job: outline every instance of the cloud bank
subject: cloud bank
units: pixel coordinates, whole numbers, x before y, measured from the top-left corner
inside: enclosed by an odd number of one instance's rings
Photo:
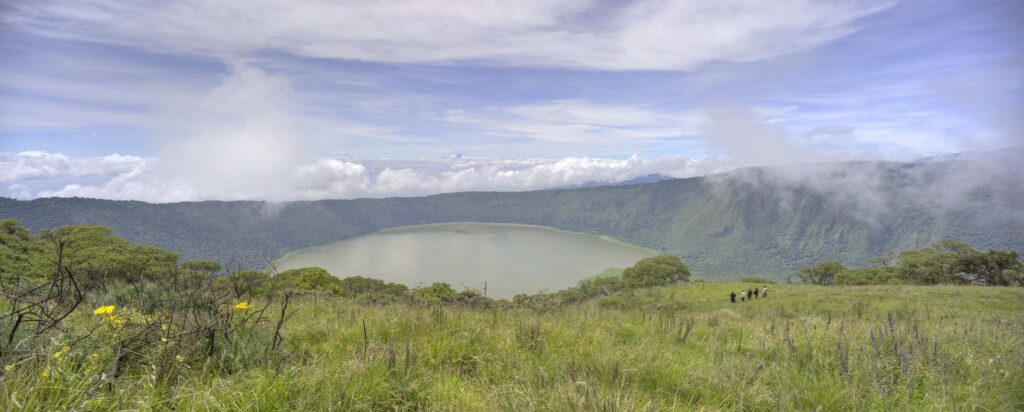
[[[392,0],[332,2],[326,1],[285,2],[240,0],[226,1],[127,2],[104,0],[85,0],[73,2],[43,1],[12,5],[4,21],[23,30],[55,37],[163,49],[182,53],[234,58],[262,50],[281,50],[298,56],[396,63],[474,62],[510,65],[615,70],[687,70],[714,61],[749,62],[806,50],[854,32],[857,20],[890,7],[891,2],[783,0],[769,2],[742,0],[702,1],[645,0],[630,2],[608,2],[589,0],[550,0],[500,1],[458,0],[434,2]]]
[[[202,180],[187,176],[167,177],[166,170],[174,168],[168,159],[134,159],[129,166],[109,167],[109,160],[125,157],[116,155],[92,158],[73,158],[59,154],[32,152],[0,153],[0,168],[23,164],[17,173],[4,173],[0,182],[10,183],[4,195],[24,199],[39,197],[84,197],[157,202],[212,200],[272,200],[276,201],[368,197],[409,196],[466,191],[514,191],[569,187],[592,182],[616,183],[655,173],[675,177],[689,177],[728,170],[725,162],[712,158],[688,159],[676,157],[650,159],[634,156],[624,160],[592,158],[535,159],[497,159],[458,157],[443,158],[355,160],[332,158],[319,158],[277,169],[271,174],[207,173]],[[74,183],[50,190],[33,190],[33,186],[42,186],[50,179],[72,178],[84,174],[103,177],[102,182],[92,185]],[[66,164],[75,164],[77,168],[67,168]],[[32,160],[30,168],[25,160]]]
[[[647,158],[635,155],[625,160],[589,157],[502,159],[456,156],[441,158],[378,159],[360,160],[337,156],[308,156],[304,149],[306,138],[291,108],[292,90],[287,78],[237,63],[219,85],[196,95],[183,94],[169,105],[172,109],[155,114],[167,137],[152,159],[115,154],[102,157],[78,157],[39,151],[0,153],[0,183],[7,183],[6,196],[21,198],[48,197],[83,197],[160,202],[211,200],[268,200],[277,201],[364,197],[411,196],[464,191],[515,191],[567,187],[594,182],[617,183],[653,173],[682,178],[727,170],[727,163],[713,156],[691,159],[674,156]],[[635,139],[652,138],[663,133],[677,133],[675,123],[644,111],[572,101],[561,101],[542,104],[522,105],[494,110],[501,119],[494,128],[513,128],[519,122],[532,122],[535,139],[555,138],[556,134],[571,139],[631,136]]]

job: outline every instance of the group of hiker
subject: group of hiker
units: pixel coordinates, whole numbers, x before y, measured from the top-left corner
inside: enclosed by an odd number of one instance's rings
[[[747,300],[751,300],[759,297],[763,298],[767,298],[768,293],[768,289],[766,285],[760,290],[756,287],[741,292],[739,296],[741,302],[745,302]],[[737,295],[735,291],[730,292],[730,303],[736,303],[737,299]]]

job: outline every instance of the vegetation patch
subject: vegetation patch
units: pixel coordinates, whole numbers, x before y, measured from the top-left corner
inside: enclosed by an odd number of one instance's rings
[[[443,282],[412,289],[361,276],[339,279],[316,267],[284,272],[229,272],[214,262],[184,261],[158,249],[128,243],[100,229],[67,227],[33,236],[14,222],[3,222],[0,245],[2,292],[0,320],[0,408],[7,410],[116,410],[144,408],[186,410],[714,410],[922,410],[945,409],[1019,410],[1024,408],[1024,353],[1024,288],[997,287],[964,269],[937,285],[772,284],[767,295],[732,304],[730,292],[762,287],[765,283],[690,282],[687,265],[672,256],[644,259],[618,276],[596,276],[564,291],[517,296],[513,301],[494,300],[473,289],[458,291]],[[992,253],[959,249],[965,263]],[[138,253],[147,264],[121,257]]]

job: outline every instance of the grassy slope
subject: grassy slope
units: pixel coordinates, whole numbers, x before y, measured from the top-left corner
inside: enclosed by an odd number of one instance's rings
[[[929,410],[944,409],[1019,410],[1024,408],[1024,289],[968,287],[823,287],[796,285],[769,285],[770,298],[737,305],[726,303],[726,293],[754,285],[699,283],[644,291],[544,314],[463,309],[436,310],[401,306],[361,307],[342,300],[305,300],[286,329],[296,358],[280,368],[258,367],[229,376],[206,376],[197,369],[170,391],[154,388],[145,376],[118,382],[118,392],[75,392],[76,381],[60,374],[48,379],[12,375],[4,381],[0,408],[10,410],[12,399],[37,408],[84,404],[98,409],[175,407],[181,410],[317,410],[340,409],[381,410],[408,409],[453,410],[723,410]],[[364,347],[361,322],[365,321],[369,345]],[[626,304],[642,308],[625,310],[607,308]],[[687,321],[693,319],[693,327],[684,340]],[[878,354],[870,341],[876,335]]]

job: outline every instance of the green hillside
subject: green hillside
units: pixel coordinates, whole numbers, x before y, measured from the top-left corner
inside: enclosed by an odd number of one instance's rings
[[[523,192],[468,192],[413,198],[364,199],[277,203],[254,201],[212,201],[165,204],[73,198],[52,198],[27,201],[0,199],[0,217],[15,217],[33,231],[66,224],[94,224],[110,227],[119,235],[133,241],[160,246],[181,254],[184,259],[213,259],[230,266],[259,267],[287,251],[343,239],[391,227],[458,221],[530,224],[611,236],[683,258],[699,276],[712,277],[737,277],[743,275],[780,276],[822,260],[838,260],[853,266],[863,265],[871,257],[896,250],[921,247],[941,239],[958,239],[979,248],[999,248],[1024,252],[1024,185],[1019,174],[986,167],[995,163],[988,157],[917,163],[869,162],[834,163],[780,168],[752,168],[709,177],[668,180],[647,184]]]
[[[475,289],[457,290],[442,282],[415,287],[364,277],[337,277],[322,268],[306,267],[276,273],[224,271],[215,261],[184,261],[161,249],[130,243],[97,226],[64,226],[33,237],[13,220],[2,220],[0,230],[0,410],[264,410],[475,411],[510,410],[635,411],[688,410],[1021,410],[1023,403],[1024,288],[996,286],[982,275],[995,268],[1021,286],[1021,263],[1015,253],[979,252],[957,243],[901,255],[892,279],[905,284],[860,286],[832,285],[778,284],[752,279],[739,282],[692,281],[685,263],[670,255],[645,258],[620,273],[594,277],[567,289],[496,300]]]

